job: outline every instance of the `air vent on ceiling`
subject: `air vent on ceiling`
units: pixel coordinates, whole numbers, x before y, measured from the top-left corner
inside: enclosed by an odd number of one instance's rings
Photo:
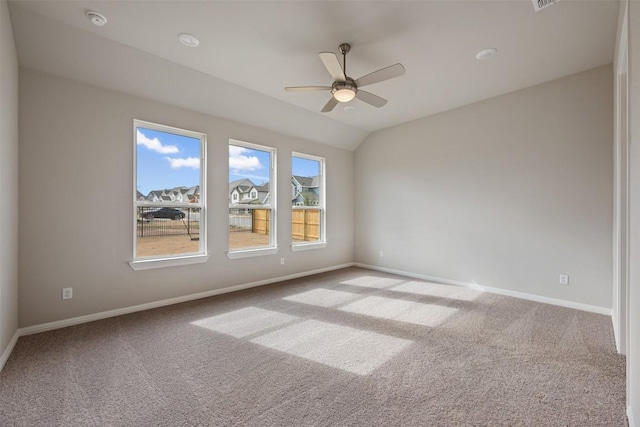
[[[537,12],[543,9],[544,8],[551,6],[561,0],[532,0],[535,12],[536,11]]]

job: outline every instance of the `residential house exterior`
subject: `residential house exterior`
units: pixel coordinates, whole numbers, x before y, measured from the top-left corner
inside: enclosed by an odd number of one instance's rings
[[[255,185],[250,179],[240,179],[229,183],[229,205],[254,204],[269,204],[270,188],[270,184],[266,183],[262,185]]]
[[[141,195],[138,191],[138,201],[146,201],[150,203],[198,203],[200,196],[200,190],[199,185],[188,188],[184,186],[176,187],[171,189],[155,190],[150,191],[146,197]]]
[[[294,176],[292,178],[292,206],[319,206],[320,182],[320,176],[310,177]]]

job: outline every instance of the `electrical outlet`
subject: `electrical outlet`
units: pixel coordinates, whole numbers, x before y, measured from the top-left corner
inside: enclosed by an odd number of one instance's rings
[[[280,260],[280,264],[283,265],[285,264],[285,258],[281,258]]]
[[[381,259],[384,255],[383,251],[380,251],[379,253],[379,257],[381,257]]]
[[[64,300],[73,298],[73,289],[71,288],[63,288],[62,291],[62,299]]]
[[[562,285],[568,285],[569,283],[569,276],[567,275],[560,275],[559,279],[559,283]]]

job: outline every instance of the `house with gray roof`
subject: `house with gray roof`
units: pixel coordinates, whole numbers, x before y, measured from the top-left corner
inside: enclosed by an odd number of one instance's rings
[[[256,185],[249,179],[240,179],[229,183],[229,205],[246,204],[269,204],[270,189],[270,185],[268,182],[261,185]]]
[[[292,206],[319,206],[320,184],[320,176],[307,177],[292,175]]]
[[[199,200],[200,189],[198,185],[192,187],[180,186],[169,189],[155,190],[150,191],[148,195],[140,198],[141,194],[139,194],[138,199],[140,201],[146,201],[152,203],[197,203]]]

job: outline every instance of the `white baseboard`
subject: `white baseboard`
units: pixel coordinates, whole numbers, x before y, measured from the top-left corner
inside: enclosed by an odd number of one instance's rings
[[[251,288],[340,269],[355,266],[362,268],[386,272],[414,278],[469,288],[512,297],[571,308],[607,315],[611,315],[611,309],[595,306],[550,298],[513,291],[489,287],[453,280],[414,273],[377,266],[351,262],[318,269],[229,287],[183,296],[107,311],[41,324],[19,329],[14,335],[9,345],[0,358],[0,372],[9,357],[19,337],[99,320],[112,317],[161,307]]]
[[[627,408],[627,415],[628,423],[629,427],[637,427],[633,415],[633,411],[631,405],[628,405]]]
[[[66,327],[131,313],[152,309],[218,295],[246,289],[298,278],[340,269],[350,267],[355,263],[347,263],[314,270],[244,284],[183,296],[112,310],[47,323],[26,327],[19,330],[19,336],[24,336]]]
[[[0,357],[0,370],[1,372],[5,364],[9,358],[15,346],[20,335],[20,329],[16,330],[7,347]]]
[[[579,303],[530,294],[514,291],[491,287],[454,280],[419,274],[383,267],[359,263],[353,264],[358,267],[385,272],[401,275],[414,278],[473,289],[491,293],[533,301],[591,312],[611,316],[613,310],[608,308]]]

